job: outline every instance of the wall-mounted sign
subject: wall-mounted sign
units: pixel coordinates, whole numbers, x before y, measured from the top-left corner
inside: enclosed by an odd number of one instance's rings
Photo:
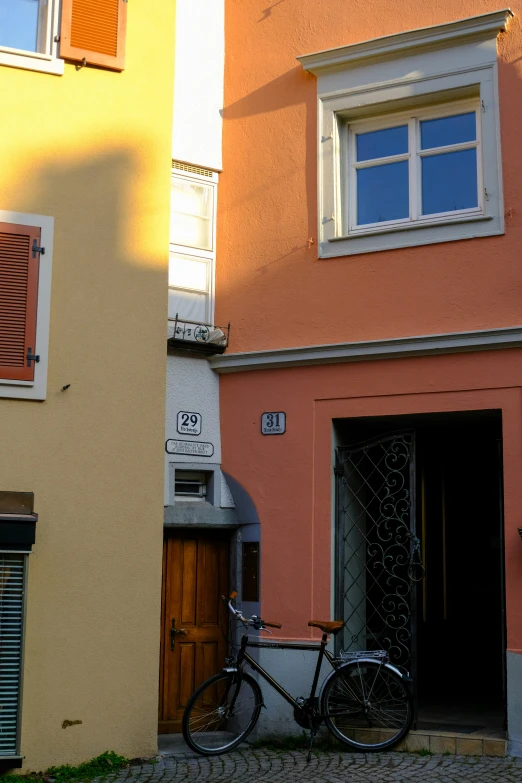
[[[180,411],[177,416],[177,432],[181,434],[198,435],[201,433],[202,417],[200,413]]]
[[[266,412],[262,414],[261,423],[261,432],[265,435],[277,435],[285,433],[286,429],[286,414],[283,412]]]
[[[166,453],[171,454],[186,455],[202,457],[212,457],[214,453],[214,447],[212,443],[192,441],[170,439],[166,441]]]

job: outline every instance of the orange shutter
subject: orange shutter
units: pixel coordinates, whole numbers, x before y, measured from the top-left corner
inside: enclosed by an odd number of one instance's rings
[[[12,224],[0,223],[0,380],[34,381],[34,373],[35,361],[26,359],[28,355],[34,355],[35,349],[39,263],[39,253],[32,250],[34,244],[38,249],[40,245],[40,228]]]
[[[123,0],[62,0],[60,40],[60,54],[62,58],[120,71],[124,69],[126,18],[127,2]]]

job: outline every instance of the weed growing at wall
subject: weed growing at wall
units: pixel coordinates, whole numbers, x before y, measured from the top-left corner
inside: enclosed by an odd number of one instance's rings
[[[107,751],[98,757],[74,767],[69,765],[51,767],[44,772],[25,775],[0,775],[0,783],[27,783],[40,781],[44,783],[65,783],[76,781],[83,783],[98,778],[103,778],[130,764],[129,760],[111,751]]]

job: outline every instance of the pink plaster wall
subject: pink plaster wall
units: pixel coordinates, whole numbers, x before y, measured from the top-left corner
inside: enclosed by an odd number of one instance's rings
[[[522,157],[520,151],[522,64],[522,0],[515,0],[511,6],[516,15],[507,32],[499,40],[499,70],[506,235],[326,260],[317,260],[316,151],[316,79],[304,72],[295,57],[303,54],[420,27],[448,22],[502,8],[500,0],[434,0],[430,3],[401,0],[226,0],[226,54],[223,173],[221,177],[218,228],[217,322],[232,321],[232,350],[237,351],[500,327],[522,323],[522,264],[519,256],[522,237]]]
[[[508,649],[522,652],[522,604],[519,597],[522,580],[522,547],[517,530],[522,522],[522,349],[507,351],[295,368],[224,375],[221,379],[223,468],[241,483],[250,494],[256,506],[262,526],[262,553],[261,595],[263,615],[284,624],[280,635],[286,638],[309,638],[308,619],[331,619],[332,539],[332,418],[492,409],[502,409],[503,421],[506,577]],[[265,410],[284,410],[287,414],[287,433],[282,436],[261,436],[260,415]]]

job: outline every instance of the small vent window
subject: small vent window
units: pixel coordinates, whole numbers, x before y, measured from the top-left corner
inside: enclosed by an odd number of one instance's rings
[[[21,673],[23,632],[24,578],[26,555],[0,553],[0,758],[16,756],[19,751],[18,746],[21,686]]]
[[[189,471],[181,471],[175,470],[175,497],[179,500],[186,500],[190,501],[205,500],[207,493],[207,479],[205,474],[201,472]]]
[[[173,168],[184,172],[212,178],[214,177],[214,172],[205,168],[200,167],[173,161]]]

